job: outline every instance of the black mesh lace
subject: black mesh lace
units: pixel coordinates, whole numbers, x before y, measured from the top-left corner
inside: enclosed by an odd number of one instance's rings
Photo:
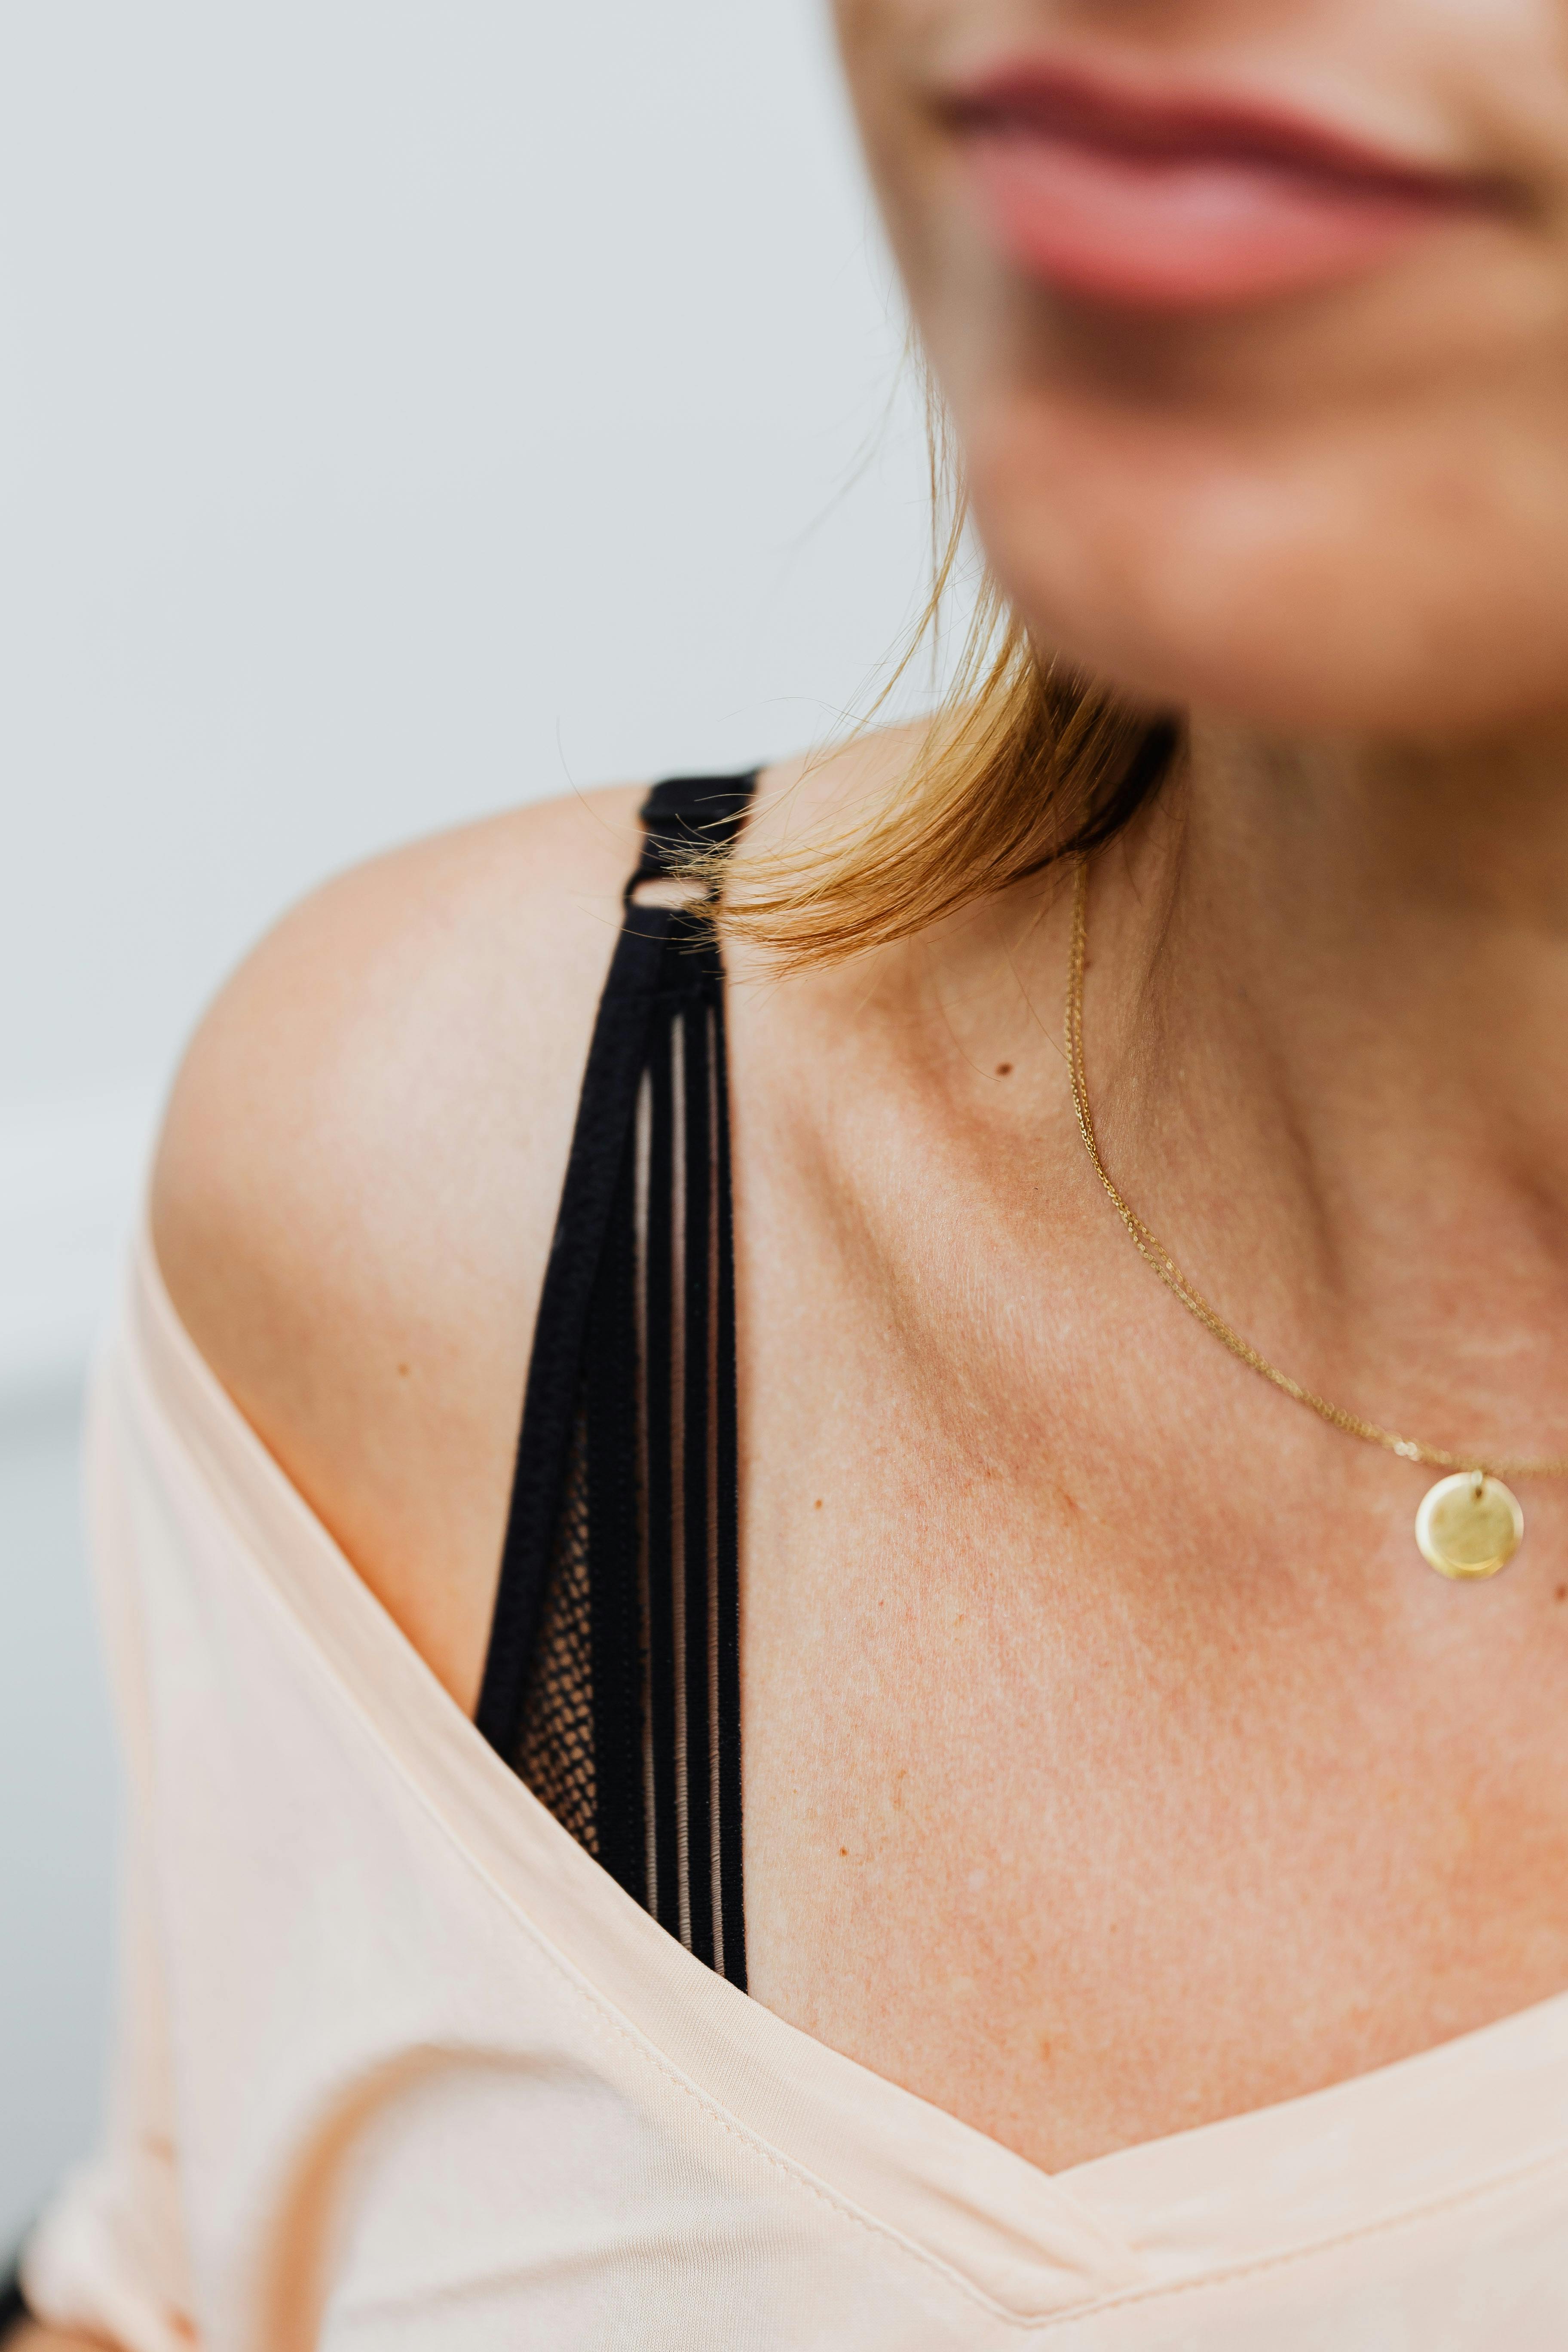
[[[478,1718],[480,1729],[575,1838],[692,1953],[740,1986],[745,1979],[742,1878],[734,1305],[723,978],[720,951],[701,909],[642,903],[638,886],[660,880],[694,838],[726,843],[740,826],[755,779],[750,778],[675,780],[657,787],[642,811],[646,844],[595,1025],[534,1341],[496,1611]]]

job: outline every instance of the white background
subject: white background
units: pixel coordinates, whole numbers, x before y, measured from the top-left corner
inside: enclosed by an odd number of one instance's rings
[[[666,769],[746,763],[822,736],[863,693],[921,591],[927,554],[923,456],[912,400],[897,393],[903,329],[812,0],[26,0],[0,14],[0,2236],[13,2230],[92,2130],[106,1976],[113,1781],[75,1522],[73,1453],[80,1374],[158,1093],[199,1004],[249,938],[313,879],[381,845],[513,801]]]

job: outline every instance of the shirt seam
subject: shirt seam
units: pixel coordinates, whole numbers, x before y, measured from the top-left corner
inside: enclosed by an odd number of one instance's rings
[[[1032,2325],[1042,2335],[1121,2309],[1201,2291],[1219,2291],[1242,2281],[1431,2221],[1439,2215],[1503,2195],[1537,2176],[1568,2164],[1568,2147],[1560,2146],[1508,2170],[1382,2217],[1321,2238],[1229,2264],[1212,2267],[1185,2277],[1118,2290],[1069,2312],[1041,2315]]]

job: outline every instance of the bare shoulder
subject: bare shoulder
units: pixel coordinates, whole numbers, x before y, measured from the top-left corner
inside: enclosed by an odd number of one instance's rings
[[[471,1706],[482,1661],[530,1340],[595,1010],[619,924],[619,891],[637,855],[638,789],[627,787],[521,810],[396,851],[331,882],[285,918],[231,979],[198,1029],[175,1087],[153,1175],[153,1244],[175,1308],[220,1382],[459,1703]]]
[[[199,1027],[174,1089],[153,1180],[152,1228],[158,1262],[176,1310],[210,1368],[350,1559],[461,1705],[474,1703],[491,1611],[530,1347],[595,1013],[620,923],[620,891],[637,856],[640,786],[526,808],[404,848],[332,880],[282,919],[229,981]],[[749,835],[766,844],[832,828],[897,770],[901,739],[883,734],[829,759],[784,761],[763,774]]]

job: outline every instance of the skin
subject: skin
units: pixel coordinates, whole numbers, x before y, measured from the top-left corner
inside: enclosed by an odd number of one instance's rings
[[[1192,713],[1189,766],[1094,871],[1088,1055],[1107,1156],[1131,1197],[1215,1301],[1300,1379],[1416,1435],[1521,1452],[1568,1447],[1568,10],[1560,0],[1181,0],[1116,9],[1049,0],[840,0],[842,41],[887,218],[968,463],[979,526],[1006,588],[1037,634],[1138,695]],[[1527,1549],[1496,1585],[1455,1589],[1420,1566],[1410,1528],[1427,1475],[1334,1433],[1229,1360],[1152,1279],[1083,1160],[1059,1042],[1068,907],[1047,879],[873,958],[784,982],[737,957],[731,996],[742,1391],[746,1877],[752,1990],[768,2007],[1052,2169],[1357,2074],[1568,1987],[1568,1485],[1530,1484]],[[154,1182],[154,1243],[178,1310],[231,1394],[460,1705],[472,1706],[482,1657],[524,1369],[589,1025],[634,845],[634,791],[514,814],[380,861],[323,891],[266,941],[207,1017],[177,1088]],[[1507,217],[1454,224],[1358,283],[1218,318],[1149,320],[1071,304],[1010,271],[985,237],[936,94],[958,65],[1047,38],[1123,65],[1268,89],[1518,187]],[[911,746],[896,734],[768,775],[748,851],[901,788]]]

